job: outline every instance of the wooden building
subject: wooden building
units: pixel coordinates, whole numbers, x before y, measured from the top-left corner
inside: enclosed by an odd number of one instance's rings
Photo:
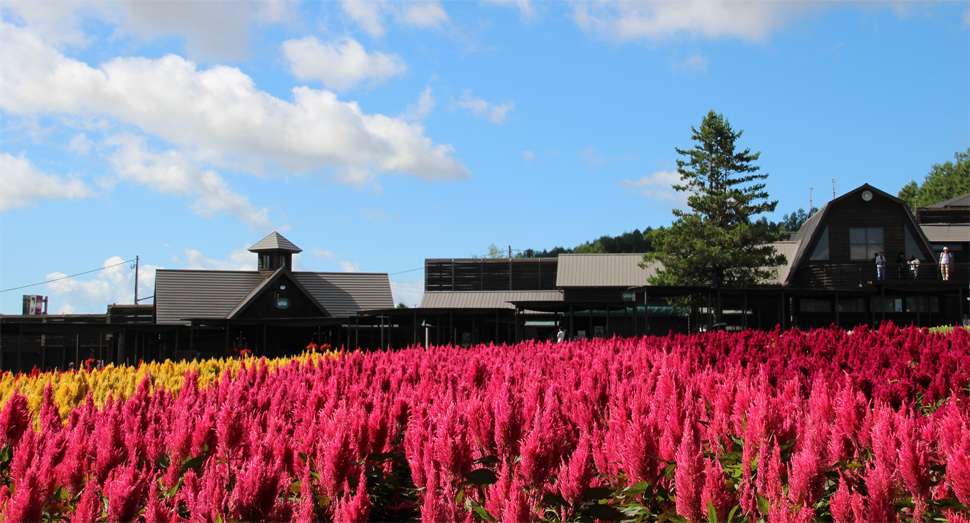
[[[222,356],[246,349],[257,355],[278,356],[297,353],[310,342],[371,349],[447,343],[465,345],[554,339],[560,326],[574,339],[681,332],[710,329],[759,329],[875,325],[884,321],[925,326],[956,324],[967,312],[970,277],[970,194],[912,213],[902,200],[866,184],[828,202],[789,240],[772,244],[787,259],[771,280],[753,288],[661,287],[646,284],[659,265],[641,266],[642,254],[564,254],[552,259],[427,259],[425,263],[425,295],[419,308],[395,309],[387,273],[294,272],[292,256],[301,250],[275,231],[249,249],[258,259],[257,271],[157,270],[154,304],[150,306],[110,306],[106,315],[0,316],[0,369],[65,368],[89,358],[111,362]],[[943,246],[956,256],[947,281],[942,279],[938,259]],[[691,296],[701,305],[691,311],[670,305],[673,298]],[[873,258],[876,251],[886,252],[885,278],[879,278]],[[896,261],[901,257],[918,259],[919,271]],[[713,310],[722,311],[720,322],[715,323]]]

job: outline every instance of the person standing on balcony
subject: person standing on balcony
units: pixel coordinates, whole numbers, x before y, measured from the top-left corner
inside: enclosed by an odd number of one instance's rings
[[[897,278],[902,281],[904,275],[908,274],[908,266],[907,261],[903,252],[899,252],[897,259]]]
[[[875,262],[877,270],[877,280],[885,280],[885,270],[886,260],[882,251],[878,251],[875,256]]]
[[[918,278],[919,265],[920,261],[914,256],[916,255],[911,255],[908,262],[913,281]]]
[[[949,253],[948,247],[944,247],[939,259],[940,268],[943,281],[949,280],[949,266],[953,260],[953,256]]]

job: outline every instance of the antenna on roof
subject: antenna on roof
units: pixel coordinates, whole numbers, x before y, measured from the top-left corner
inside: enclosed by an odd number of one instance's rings
[[[811,213],[811,209],[813,209],[813,187],[810,186],[810,198],[809,213]]]
[[[833,190],[833,199],[837,198],[836,197],[836,180],[831,178]]]

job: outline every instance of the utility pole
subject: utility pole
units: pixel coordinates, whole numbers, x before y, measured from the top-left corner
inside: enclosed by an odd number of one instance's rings
[[[134,270],[135,270],[134,287],[134,305],[138,306],[138,278],[139,260],[139,256],[136,255]]]
[[[833,190],[833,199],[837,198],[836,197],[836,180],[831,178]]]

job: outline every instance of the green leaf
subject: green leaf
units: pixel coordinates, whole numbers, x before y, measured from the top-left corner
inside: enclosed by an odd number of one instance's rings
[[[727,523],[731,523],[733,520],[733,518],[737,511],[741,508],[740,505],[735,505],[728,514]]]
[[[398,454],[391,452],[386,453],[375,453],[369,454],[366,458],[367,460],[376,461],[386,461],[392,459],[397,459]]]
[[[183,462],[182,471],[183,475],[190,469],[197,469],[201,467],[209,457],[208,455],[195,456],[197,457],[188,458]]]
[[[495,518],[482,506],[475,506],[473,509],[475,513],[479,518],[483,520],[492,522],[496,522]]]
[[[555,504],[568,507],[569,503],[560,495],[556,493],[546,493],[541,500],[542,504],[547,506]]]
[[[710,499],[707,503],[708,513],[708,519],[709,523],[718,523],[717,515],[716,510]]]
[[[307,463],[308,459],[308,455],[304,452],[299,452],[298,455],[301,460],[303,463]]]
[[[494,465],[500,463],[500,459],[495,456],[491,455],[483,456],[483,457],[473,461],[474,464],[478,464],[486,466]]]
[[[488,485],[496,483],[498,480],[496,473],[490,469],[482,468],[473,470],[463,475],[471,484],[478,486]]]
[[[608,499],[612,496],[613,492],[612,488],[606,487],[595,487],[589,489],[584,493],[583,498],[584,501],[591,501],[604,499]]]
[[[625,515],[614,507],[604,504],[594,504],[582,512],[590,519],[613,521],[625,519]]]
[[[770,503],[767,498],[757,493],[758,502],[758,506],[761,513],[766,516],[770,513]]]
[[[650,482],[646,481],[642,481],[623,489],[623,495],[634,496],[647,492],[648,492],[653,490],[653,486]]]

